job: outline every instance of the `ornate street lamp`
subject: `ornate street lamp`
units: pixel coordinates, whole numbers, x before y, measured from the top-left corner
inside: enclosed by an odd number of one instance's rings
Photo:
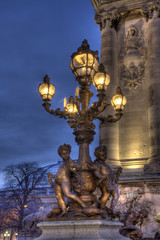
[[[100,64],[98,70],[95,74],[93,78],[93,84],[96,88],[96,89],[98,92],[105,91],[110,82],[110,77],[107,73],[106,75],[105,69],[103,65],[104,64]]]
[[[77,50],[77,52],[74,52],[71,57],[70,66],[70,67],[72,70],[72,71],[76,76],[77,82],[78,80],[80,84],[86,84],[90,85],[92,83],[92,79],[95,73],[98,69],[99,64],[98,60],[99,60],[98,56],[98,52],[96,50],[95,52],[89,49],[89,46],[87,40],[84,40],[81,46]]]
[[[49,113],[62,118],[68,119],[68,123],[70,127],[74,129],[75,139],[79,146],[79,156],[78,161],[82,168],[82,169],[86,169],[87,163],[92,160],[89,155],[89,144],[93,141],[95,133],[95,126],[93,122],[94,119],[98,119],[102,122],[115,122],[119,120],[122,115],[122,111],[126,103],[126,99],[121,92],[120,88],[117,88],[116,94],[112,98],[111,102],[116,112],[115,116],[110,116],[106,117],[100,114],[111,104],[107,104],[104,100],[105,96],[105,92],[110,81],[110,77],[106,73],[103,65],[99,64],[98,53],[97,51],[91,51],[87,42],[87,40],[84,40],[80,48],[78,48],[77,52],[73,53],[71,57],[70,66],[72,72],[76,75],[76,79],[79,83],[80,87],[81,88],[77,87],[75,97],[71,96],[68,104],[66,97],[64,100],[64,109],[57,108],[56,110],[50,110],[51,105],[49,102],[52,98],[55,92],[55,87],[51,84],[48,76],[46,75],[44,79],[44,83],[39,85],[39,92],[44,102],[43,106]],[[98,100],[90,105],[90,100],[93,94],[90,90],[91,84],[95,85],[98,95],[97,93]],[[85,170],[81,172],[84,182],[89,180],[89,173]],[[92,192],[93,188],[94,188],[93,184],[86,183],[85,187],[85,191]]]

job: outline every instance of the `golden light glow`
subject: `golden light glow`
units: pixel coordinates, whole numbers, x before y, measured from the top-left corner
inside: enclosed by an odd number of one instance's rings
[[[123,110],[125,105],[126,105],[127,101],[126,97],[122,94],[120,88],[117,88],[116,94],[112,97],[111,103],[113,106],[115,110]]]
[[[97,52],[91,51],[89,48],[89,46],[86,40],[84,40],[80,48],[78,48],[77,52],[73,53],[71,59],[70,63],[70,67],[75,75],[78,77],[82,77],[78,79],[83,82],[86,81],[87,81],[87,76],[93,77],[95,73],[96,71],[97,73],[98,67],[99,65]]]
[[[67,103],[67,98],[65,96],[64,101],[64,109],[66,107]]]
[[[86,66],[87,60],[87,54],[85,53],[86,54],[82,54],[76,55],[73,59],[74,68],[75,67],[82,67]]]
[[[79,95],[79,87],[77,85],[75,92],[75,97],[78,97]]]
[[[24,208],[27,208],[27,205],[24,205]]]
[[[122,168],[130,169],[134,169],[143,168],[145,166],[143,165],[128,165],[130,166],[125,166]]]
[[[110,81],[110,77],[109,75],[104,73],[105,72],[97,72],[94,77],[93,80],[93,84],[96,88],[97,91],[106,90],[108,85],[109,85]]]
[[[74,114],[78,112],[76,105],[73,103],[68,103],[65,108],[65,112],[66,110],[69,114],[70,113]]]
[[[53,96],[55,93],[55,89],[54,85],[53,85],[49,83],[44,83],[39,85],[39,89],[38,89],[43,101],[47,100],[51,101],[53,97]]]

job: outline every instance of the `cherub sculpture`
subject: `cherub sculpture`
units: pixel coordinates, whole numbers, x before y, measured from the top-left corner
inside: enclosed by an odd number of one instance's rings
[[[106,208],[106,204],[110,196],[112,196],[111,206],[110,207],[109,212],[113,214],[115,214],[115,208],[119,198],[119,192],[117,184],[118,179],[121,172],[122,168],[119,168],[116,174],[116,176],[110,166],[106,163],[105,162],[107,158],[107,148],[104,146],[100,146],[96,148],[94,154],[96,156],[96,160],[94,162],[89,164],[89,167],[93,172],[97,179],[97,184],[101,191],[100,204],[100,209],[104,209]]]
[[[63,162],[58,169],[57,173],[54,176],[52,173],[48,173],[48,178],[50,183],[53,188],[54,185],[54,189],[58,203],[62,211],[61,216],[62,216],[67,213],[67,209],[66,204],[64,198],[64,196],[73,200],[80,204],[82,208],[85,208],[85,205],[79,197],[75,194],[71,192],[71,185],[70,178],[71,172],[75,172],[75,171],[80,169],[80,167],[75,161],[71,160],[70,155],[71,150],[71,146],[67,144],[63,144],[65,145],[61,145],[58,149],[58,153],[59,155],[63,160]],[[55,180],[53,184],[52,179],[55,178]]]
[[[136,226],[139,222],[141,226],[143,222],[143,219],[147,217],[148,215],[148,211],[144,209],[140,210],[141,211],[136,211],[134,208],[134,200],[132,200],[130,204],[129,209],[125,212],[123,216],[120,220],[124,225],[125,226],[121,227],[119,231],[121,235],[122,235],[131,239],[136,240],[141,239],[143,236],[142,232]]]

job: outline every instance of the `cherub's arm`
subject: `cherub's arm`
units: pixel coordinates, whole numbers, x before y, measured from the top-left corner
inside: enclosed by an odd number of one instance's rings
[[[108,178],[107,175],[103,175],[102,176],[101,171],[100,167],[99,167],[95,164],[91,162],[87,162],[88,166],[89,169],[93,171],[94,171],[94,175],[99,179],[100,179],[98,183],[100,183]]]
[[[55,178],[56,175],[55,175],[50,172],[48,174],[48,180],[52,188],[53,186],[54,188],[54,184],[52,180],[54,178]]]

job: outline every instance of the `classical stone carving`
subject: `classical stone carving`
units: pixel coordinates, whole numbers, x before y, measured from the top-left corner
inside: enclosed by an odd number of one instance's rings
[[[139,86],[141,86],[144,79],[145,73],[145,64],[144,60],[146,53],[145,43],[144,40],[143,35],[143,31],[140,29],[141,23],[140,21],[135,24],[135,25],[131,25],[127,30],[126,29],[124,42],[122,42],[122,46],[120,52],[120,60],[121,66],[120,64],[121,80],[122,84],[126,89],[133,90],[137,88]]]
[[[106,21],[102,16],[102,15],[96,13],[94,18],[95,22],[95,23],[99,25],[100,31],[105,28],[106,22]]]
[[[144,15],[147,21],[153,17],[154,10],[155,11],[157,12],[157,16],[160,17],[160,1],[158,0],[154,0],[156,1],[151,1],[153,2],[143,4],[141,10],[142,15]]]
[[[107,23],[108,23],[110,27],[115,27],[113,28],[117,29],[118,23],[119,23],[121,18],[120,14],[117,10],[113,10],[111,11],[107,11],[102,14],[101,15],[96,13],[95,16],[95,22],[99,25],[100,29],[100,31],[105,28],[106,24]]]
[[[137,87],[142,85],[142,81],[144,80],[145,66],[144,67],[145,63],[143,62],[141,62],[137,67],[132,61],[129,66],[130,67],[126,67],[125,65],[122,66],[121,71],[121,80],[124,87],[125,88],[131,90],[136,89]]]
[[[145,53],[144,42],[143,35],[142,31],[138,29],[138,28],[134,26],[130,26],[127,30],[125,34],[124,49],[124,55],[127,54],[137,54],[144,55]]]

